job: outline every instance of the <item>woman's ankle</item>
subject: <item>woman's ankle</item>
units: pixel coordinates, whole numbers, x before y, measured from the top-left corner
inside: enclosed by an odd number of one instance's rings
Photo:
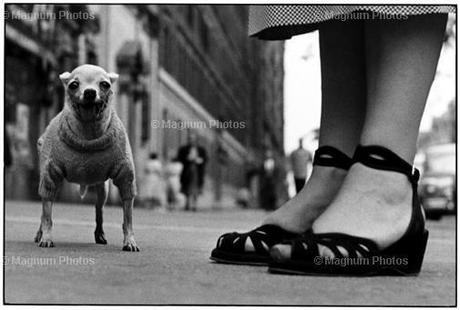
[[[262,223],[265,224],[272,224],[277,225],[289,231],[299,233],[303,232],[311,227],[312,223],[323,213],[334,198],[338,191],[347,173],[347,170],[332,167],[320,166],[315,166],[308,181],[302,190],[294,197],[283,205],[277,210],[269,214]]]
[[[406,176],[400,173],[391,171],[377,170],[363,165],[358,163],[350,169],[350,177],[360,179],[362,183],[366,184],[368,182],[373,185],[374,191],[370,195],[380,200],[383,204],[391,206],[392,205],[396,205],[407,202],[412,200],[413,188]]]
[[[347,170],[342,169],[333,167],[325,166],[314,166],[311,176],[305,186],[303,190],[298,194],[304,194],[310,198],[306,198],[313,204],[318,205],[326,205],[330,204],[339,190],[348,172]]]

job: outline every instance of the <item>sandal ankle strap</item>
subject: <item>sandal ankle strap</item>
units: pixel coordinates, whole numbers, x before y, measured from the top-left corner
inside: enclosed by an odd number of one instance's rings
[[[331,146],[320,146],[315,152],[313,163],[313,165],[326,166],[334,167],[339,168],[346,170],[350,168],[353,163],[352,159],[344,153],[337,149]]]
[[[358,162],[367,166],[375,169],[392,171],[401,173],[407,176],[409,180],[412,184],[417,184],[420,174],[418,170],[406,161],[390,150],[384,147],[376,145],[372,145],[366,146],[358,145],[354,154],[353,159],[354,162]]]

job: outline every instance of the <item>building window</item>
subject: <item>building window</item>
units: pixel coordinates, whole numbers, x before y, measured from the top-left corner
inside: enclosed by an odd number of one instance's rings
[[[221,58],[213,61],[213,64],[222,71],[222,76],[227,84],[228,89],[234,95],[231,97],[228,92],[220,88],[218,82],[191,48],[187,48],[187,41],[183,38],[179,32],[175,31],[172,25],[165,25],[162,31],[160,47],[160,65],[204,107],[213,116],[222,115],[226,116],[221,120],[244,121],[247,113],[241,112],[245,107],[241,108],[238,103],[244,104],[248,86],[244,84],[243,80],[234,78],[238,73],[232,66],[231,61],[226,61],[228,54],[223,51],[219,50]],[[247,137],[244,130],[234,129],[227,130],[238,140],[244,145]],[[208,34],[209,29],[203,20],[203,25],[206,27],[204,40],[209,40]],[[211,52],[207,61],[211,62],[211,58],[216,59],[218,55],[211,55]],[[208,45],[210,41],[205,41]]]
[[[203,47],[205,51],[208,51],[209,49],[209,31],[208,26],[202,16],[200,19],[200,39]]]
[[[193,5],[187,5],[187,21],[188,25],[192,28],[194,27],[195,19],[195,10]]]

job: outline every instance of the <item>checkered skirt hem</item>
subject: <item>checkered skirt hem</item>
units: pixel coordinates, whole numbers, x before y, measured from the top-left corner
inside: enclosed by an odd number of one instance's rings
[[[250,36],[255,36],[263,39],[266,37],[273,39],[285,39],[297,34],[315,30],[320,23],[332,19],[387,19],[391,18],[396,19],[409,15],[415,15],[439,13],[455,13],[457,7],[448,5],[403,5],[399,6],[389,5],[344,5],[338,6],[326,5],[251,5],[249,13],[249,18],[248,31]],[[273,33],[269,34],[270,29],[277,30]],[[291,25],[294,29],[288,29]],[[283,34],[283,28],[287,32]]]

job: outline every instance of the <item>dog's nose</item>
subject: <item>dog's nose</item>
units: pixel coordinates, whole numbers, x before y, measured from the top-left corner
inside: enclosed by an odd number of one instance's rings
[[[97,94],[96,90],[92,89],[86,89],[84,92],[83,96],[85,100],[94,100],[96,98]]]

